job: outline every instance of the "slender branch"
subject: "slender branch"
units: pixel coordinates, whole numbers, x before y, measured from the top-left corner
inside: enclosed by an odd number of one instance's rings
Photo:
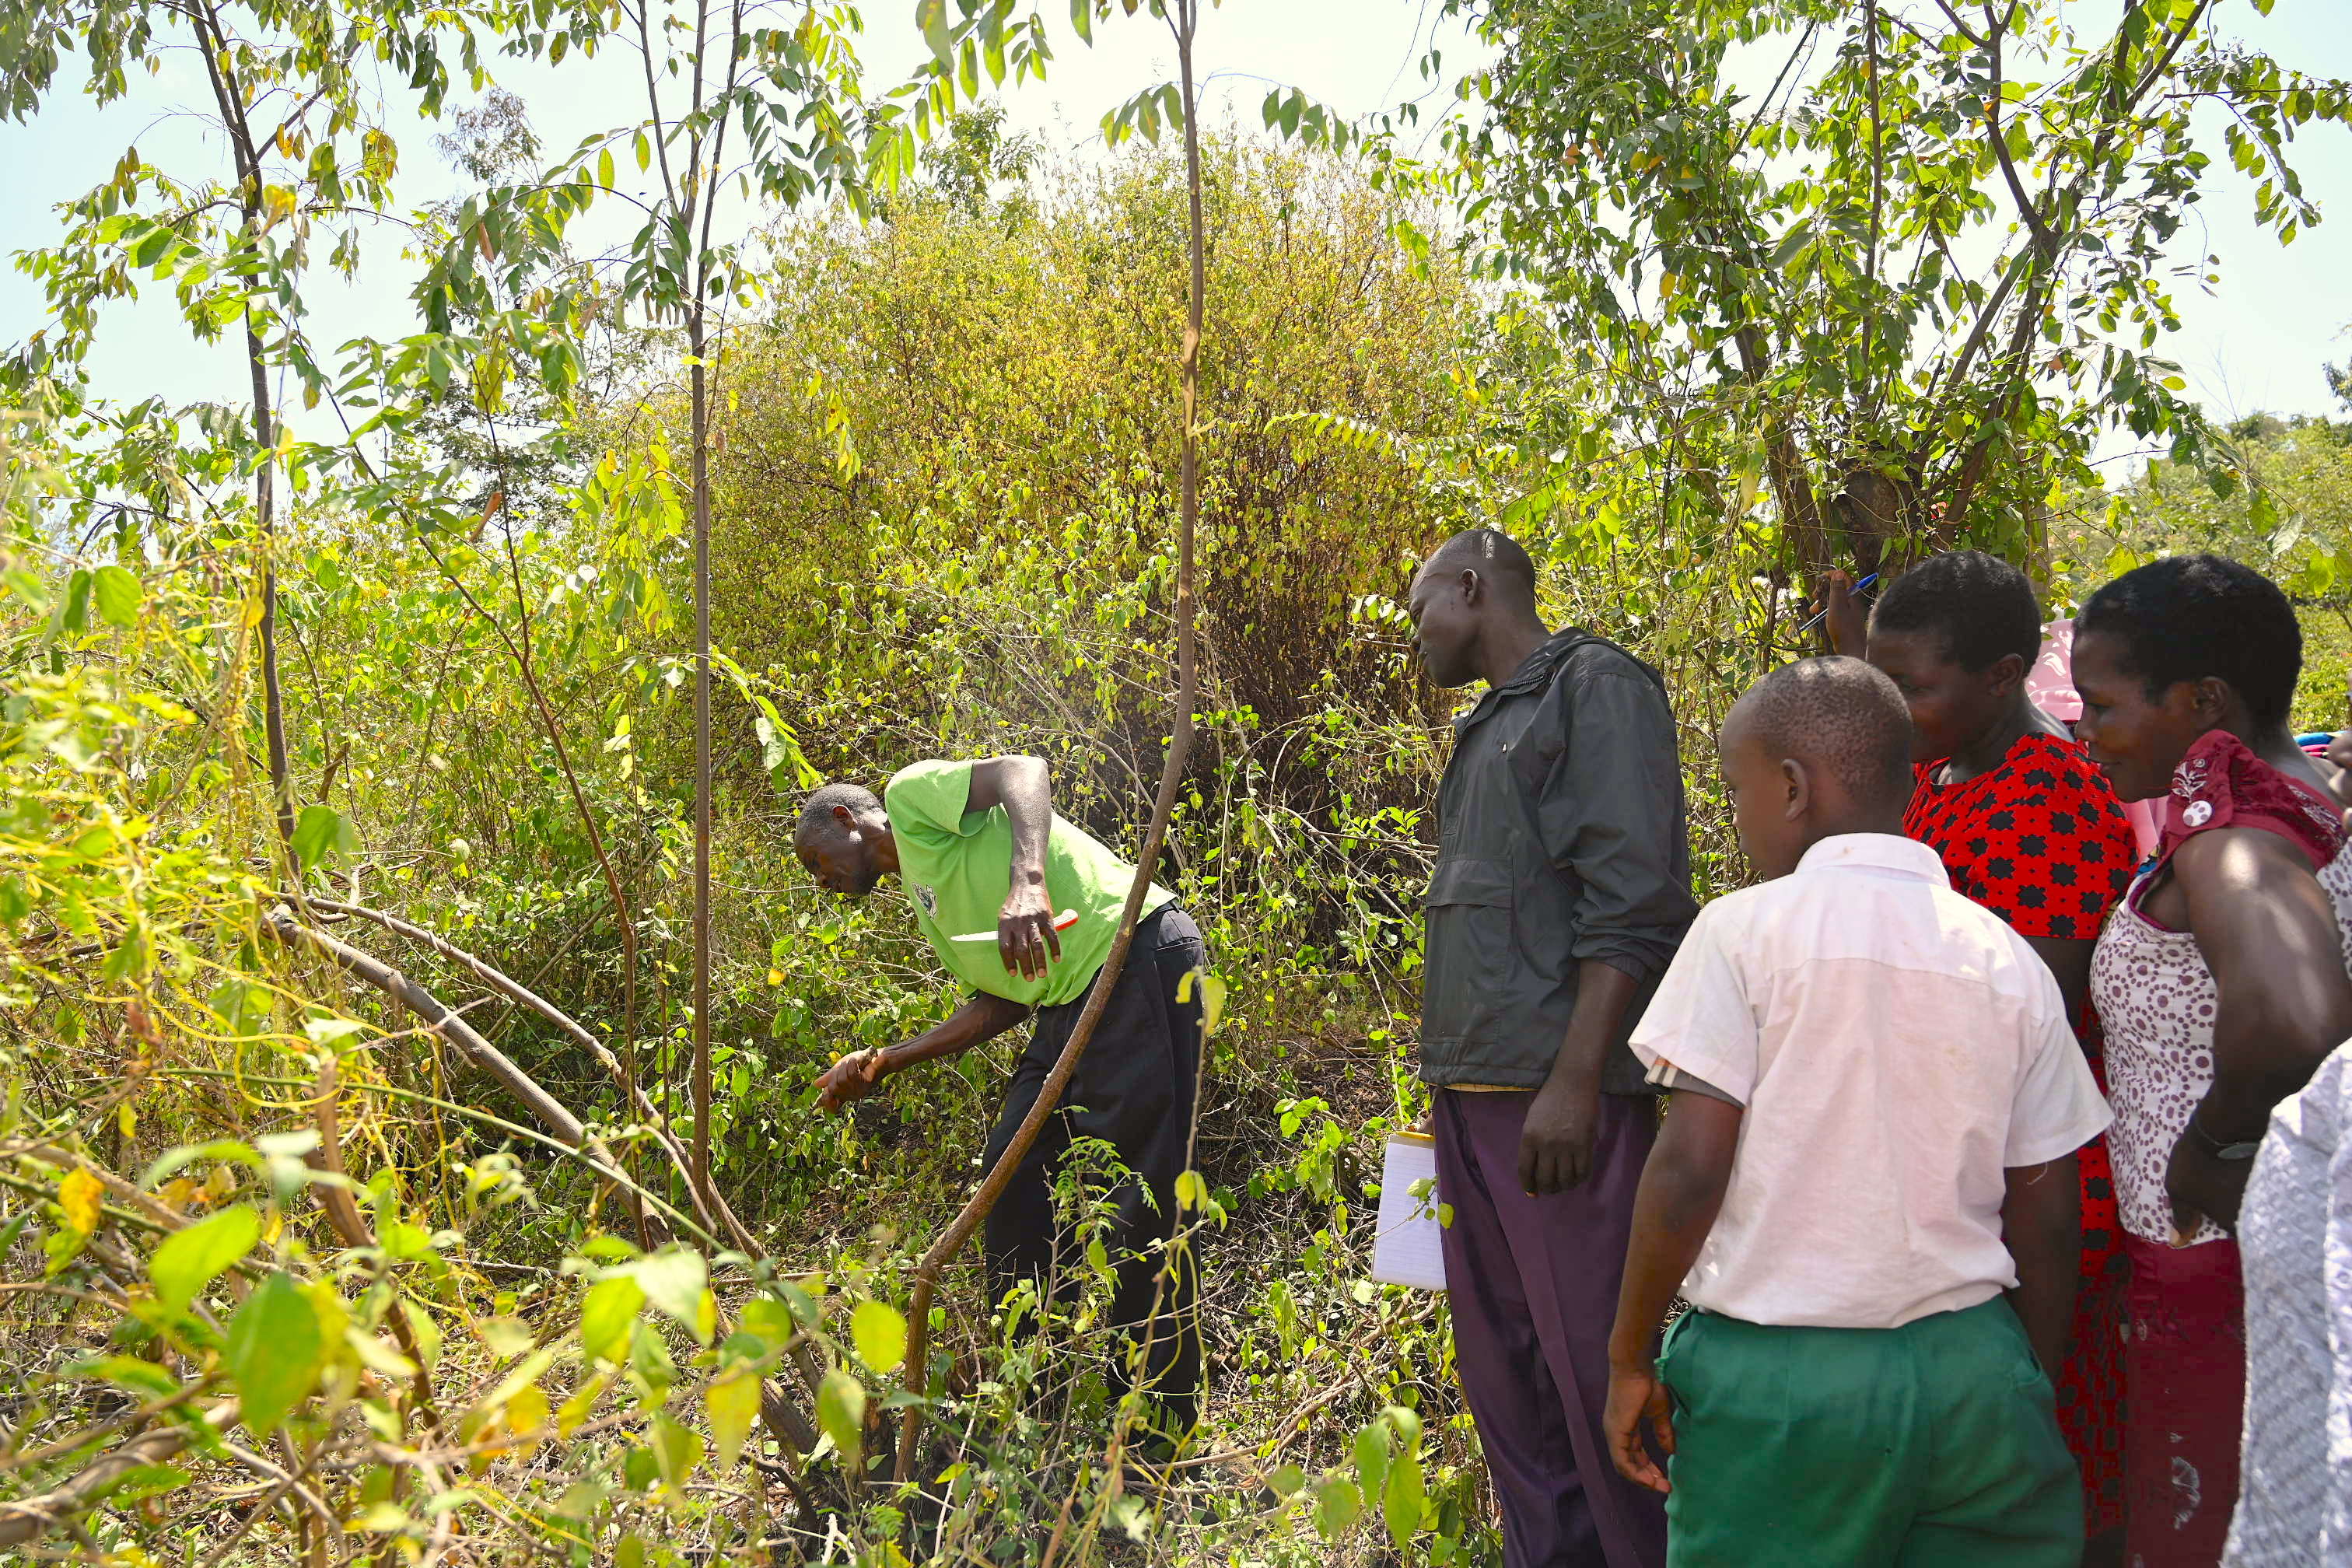
[[[1178,693],[1158,794],[1112,946],[1095,979],[1072,1032],[1019,1127],[984,1181],[917,1267],[911,1295],[905,1375],[918,1392],[928,1392],[929,1310],[940,1273],[985,1220],[1054,1111],[1088,1045],[1128,958],[1136,925],[1168,827],[1192,745],[1198,680],[1194,616],[1194,546],[1198,510],[1198,434],[1199,355],[1203,328],[1204,240],[1193,51],[1198,0],[1175,0],[1185,136],[1190,275],[1187,321],[1180,363],[1182,388],[1181,480],[1175,616],[1178,629]],[[902,1418],[894,1473],[901,1484],[910,1478],[922,1407],[910,1403]]]
[[[625,1066],[597,1037],[560,1008],[520,983],[437,933],[400,918],[364,906],[313,897],[310,907],[324,912],[366,919],[391,932],[427,947],[518,1005],[536,1013],[595,1058],[628,1098],[635,1112],[645,1119],[682,1177],[691,1183],[691,1171],[686,1152],[660,1123],[660,1114],[648,1097],[629,1082]],[[749,1256],[764,1257],[764,1250],[722,1198],[714,1194],[714,1208],[701,1211],[706,1225],[721,1226]]]
[[[190,1438],[187,1428],[175,1425],[147,1431],[83,1469],[61,1486],[30,1498],[0,1502],[0,1548],[20,1546],[72,1520],[131,1470],[164,1462],[185,1447]],[[217,1433],[235,1422],[238,1405],[230,1399],[205,1415],[203,1420]]]

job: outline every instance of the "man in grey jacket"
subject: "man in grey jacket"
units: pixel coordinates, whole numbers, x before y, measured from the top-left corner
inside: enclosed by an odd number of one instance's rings
[[[1606,1352],[1640,1174],[1655,1133],[1654,1100],[1625,1041],[1695,914],[1675,728],[1661,677],[1612,642],[1572,629],[1552,635],[1538,614],[1530,558],[1505,534],[1480,529],[1450,539],[1418,571],[1408,605],[1429,677],[1448,689],[1483,679],[1489,689],[1462,718],[1439,795],[1440,854],[1427,895],[1420,1074],[1432,1088],[1440,1198],[1453,1212],[1443,1241],[1459,1373],[1502,1507],[1507,1568],[1657,1568],[1665,1559],[1661,1500],[1619,1477],[1601,1436],[1608,1375]]]

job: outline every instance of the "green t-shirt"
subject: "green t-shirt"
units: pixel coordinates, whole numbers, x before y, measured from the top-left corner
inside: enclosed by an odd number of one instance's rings
[[[1003,967],[994,935],[1011,883],[1012,828],[1003,808],[967,813],[972,762],[927,761],[898,772],[887,784],[882,800],[898,851],[901,875],[920,927],[950,972],[969,986],[1030,1006],[1062,1005],[1081,998],[1109,952],[1135,868],[1057,814],[1051,819],[1045,882],[1054,913],[1075,909],[1078,921],[1059,935],[1061,952],[1042,980],[1027,980]],[[1143,906],[1145,915],[1171,900],[1173,895],[1154,883]],[[985,931],[986,942],[954,942],[952,936]]]

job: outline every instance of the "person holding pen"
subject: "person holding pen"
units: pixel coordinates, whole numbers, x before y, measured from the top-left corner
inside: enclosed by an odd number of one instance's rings
[[[991,1168],[1011,1142],[1072,1032],[1110,950],[1136,868],[1052,810],[1047,764],[1034,756],[1001,756],[979,761],[922,761],[895,774],[879,798],[856,784],[826,784],[807,799],[795,833],[796,854],[819,884],[844,898],[864,898],[887,875],[903,881],[919,929],[968,995],[946,1019],[904,1043],[845,1055],[818,1079],[818,1110],[831,1112],[870,1093],[884,1078],[927,1060],[959,1055],[1034,1016],[1036,1023],[1008,1081],[983,1157]],[[1200,989],[1183,982],[1208,962],[1199,928],[1165,889],[1149,889],[1128,958],[1062,1101],[987,1218],[983,1248],[997,1297],[1024,1277],[1050,1296],[1059,1245],[1052,1185],[1074,1140],[1108,1143],[1132,1177],[1114,1191],[1107,1249],[1115,1265],[1112,1323],[1147,1342],[1143,1361],[1160,1447],[1179,1444],[1198,1421],[1202,1358],[1195,1309],[1197,1265],[1184,1258],[1165,1289],[1158,1282],[1177,1212],[1175,1186],[1186,1161],[1202,1041]]]

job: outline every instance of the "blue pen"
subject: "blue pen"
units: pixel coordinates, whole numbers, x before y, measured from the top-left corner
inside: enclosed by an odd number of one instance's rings
[[[1796,635],[1801,637],[1820,626],[1829,613],[1826,607],[1799,628]],[[1854,584],[1849,592],[1858,594],[1871,586],[1878,578],[1879,573],[1874,572]]]

